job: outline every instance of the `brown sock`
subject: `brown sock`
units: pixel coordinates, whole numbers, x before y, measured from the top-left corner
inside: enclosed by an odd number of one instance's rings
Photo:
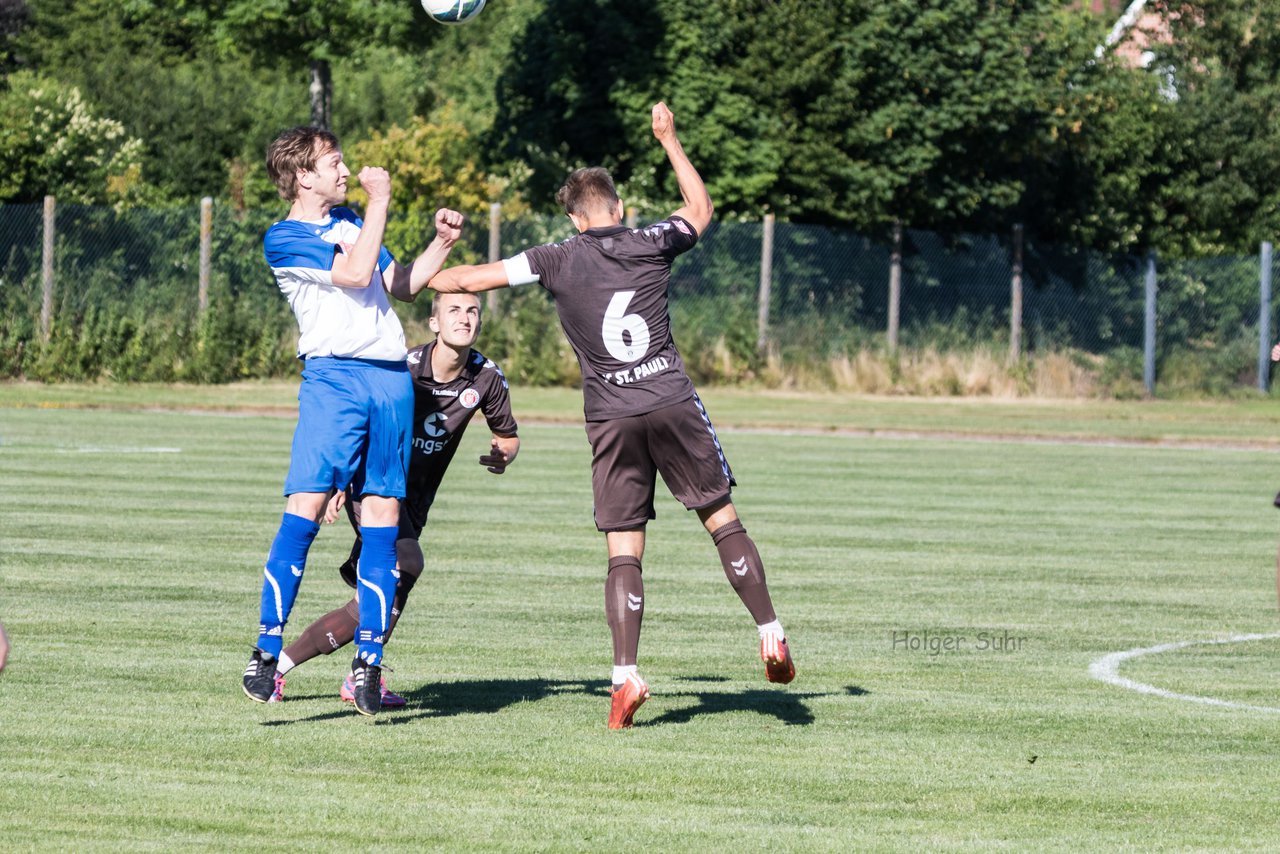
[[[327,655],[351,642],[354,638],[358,624],[358,610],[354,599],[345,605],[326,614],[309,625],[294,642],[283,651],[296,666],[319,655]]]
[[[711,535],[716,546],[727,578],[758,625],[774,621],[776,617],[766,583],[763,565],[755,545],[740,521],[735,520],[717,529]]]
[[[392,606],[388,629],[384,636],[384,645],[389,641],[393,630],[397,624],[408,597],[422,570],[421,564],[414,571],[402,569]]]
[[[605,611],[613,642],[613,666],[635,665],[637,660],[639,638],[644,609],[642,571],[640,559],[630,556],[620,556],[609,559],[605,591]]]
[[[319,655],[327,655],[353,641],[358,628],[359,616],[357,600],[353,598],[344,606],[326,614],[310,624],[284,652],[296,666]],[[419,565],[416,572],[402,570],[393,603],[388,630],[384,637],[384,644],[388,641],[406,603],[409,594],[423,568]]]

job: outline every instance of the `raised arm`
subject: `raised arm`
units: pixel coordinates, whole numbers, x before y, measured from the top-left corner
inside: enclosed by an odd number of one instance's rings
[[[384,283],[393,297],[402,301],[412,302],[434,276],[439,273],[453,246],[461,236],[464,217],[458,212],[443,208],[438,210],[435,217],[436,235],[426,249],[407,267],[402,267],[394,263],[384,274]]]
[[[359,173],[359,180],[368,197],[360,234],[350,251],[335,256],[331,273],[333,284],[343,287],[358,288],[366,286],[372,281],[382,247],[391,195],[391,183],[389,175],[385,169],[365,166]]]
[[[684,203],[683,207],[673,213],[689,222],[700,236],[710,223],[714,210],[712,201],[700,176],[686,155],[676,133],[673,114],[664,102],[660,102],[652,107],[652,128],[654,135],[662,145],[675,172]]]

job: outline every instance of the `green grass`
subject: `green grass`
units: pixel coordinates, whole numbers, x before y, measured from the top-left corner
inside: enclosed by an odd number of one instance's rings
[[[1209,441],[1280,448],[1280,398],[1256,396],[1241,400],[1153,400],[1147,401],[892,397],[720,387],[701,390],[717,425],[764,429],[849,432],[892,436],[896,434],[1063,438],[1086,441],[1114,439],[1149,443]],[[186,411],[214,411],[232,408],[242,412],[296,413],[296,381],[247,381],[221,386],[184,385],[0,383],[0,406],[35,408],[178,409]],[[526,420],[581,423],[581,393],[571,388],[518,388],[517,414]]]
[[[1279,631],[1274,582],[1277,406],[1268,400],[1217,404],[1048,404],[860,399],[708,390],[705,395],[740,483],[735,500],[766,561],[772,592],[795,649],[800,677],[785,689],[763,682],[753,629],[696,520],[663,495],[645,561],[647,609],[640,664],[654,691],[631,732],[606,731],[609,639],[603,616],[604,543],[591,524],[587,441],[575,421],[578,403],[571,393],[514,391],[525,447],[509,474],[497,479],[473,464],[486,435],[476,426],[454,464],[423,539],[428,564],[390,649],[393,685],[411,704],[368,723],[335,698],[347,652],[309,662],[290,676],[285,705],[250,704],[237,684],[255,633],[261,562],[284,505],[279,494],[293,425],[288,384],[223,388],[0,386],[0,612],[15,646],[0,682],[0,847],[6,850],[349,849],[710,851],[1272,849],[1280,835],[1280,774],[1273,757],[1280,714],[1199,705],[1122,690],[1089,677],[1089,663],[1107,653],[1170,642]],[[1120,674],[1173,691],[1280,709],[1280,640],[1182,649],[1125,663]],[[350,545],[349,529],[334,525],[319,536],[290,630],[343,601],[348,592],[334,571]],[[1159,446],[965,440],[966,433],[1199,443]],[[962,649],[937,655],[893,647],[894,632],[964,638]],[[1012,652],[977,649],[981,633],[1026,638]],[[732,428],[783,424],[811,428],[798,434]]]

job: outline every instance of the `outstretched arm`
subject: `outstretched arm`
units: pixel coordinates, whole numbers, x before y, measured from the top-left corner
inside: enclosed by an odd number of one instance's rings
[[[436,236],[427,247],[407,268],[394,264],[384,274],[384,280],[388,291],[394,298],[411,303],[434,276],[439,273],[453,246],[461,236],[464,217],[458,212],[443,208],[437,211],[435,218]]]
[[[662,145],[675,172],[684,203],[673,215],[683,217],[701,235],[710,223],[715,208],[700,176],[685,153],[676,133],[673,114],[664,102],[660,102],[652,107],[652,128],[654,135]]]
[[[500,261],[481,265],[458,265],[441,271],[432,277],[426,286],[439,293],[476,293],[508,286],[509,280],[504,263]]]

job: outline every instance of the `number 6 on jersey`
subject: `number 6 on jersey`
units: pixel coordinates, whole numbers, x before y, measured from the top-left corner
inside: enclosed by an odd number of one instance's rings
[[[601,331],[603,341],[609,353],[619,361],[628,364],[638,361],[648,352],[650,341],[650,330],[641,315],[624,313],[636,291],[619,291],[613,296],[605,313]],[[629,345],[624,339],[624,332],[630,341]]]

